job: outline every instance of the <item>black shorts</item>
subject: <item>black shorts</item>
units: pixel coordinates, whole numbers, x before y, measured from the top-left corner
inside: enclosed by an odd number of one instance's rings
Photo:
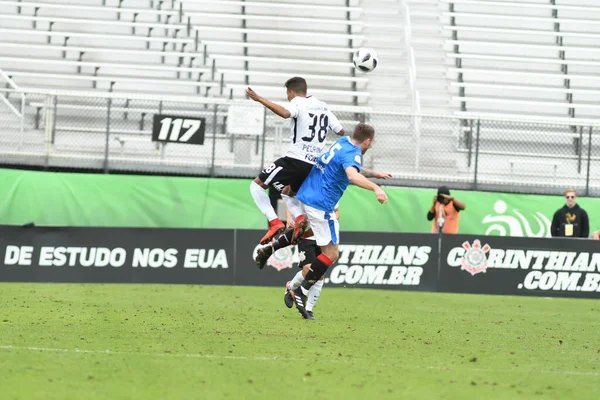
[[[321,254],[321,248],[317,245],[316,240],[310,239],[305,239],[298,244],[298,252],[300,260],[298,267],[301,268],[305,265],[310,264],[316,261],[317,257]]]
[[[280,192],[282,191],[285,186],[290,185],[293,191],[297,192],[305,179],[312,169],[313,165],[303,161],[288,157],[283,157],[278,159],[273,163],[266,167],[258,176],[262,182]]]

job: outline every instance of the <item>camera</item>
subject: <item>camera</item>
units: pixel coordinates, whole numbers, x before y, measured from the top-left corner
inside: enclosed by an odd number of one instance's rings
[[[438,194],[437,197],[437,201],[441,203],[443,203],[444,199],[444,197],[442,195]]]

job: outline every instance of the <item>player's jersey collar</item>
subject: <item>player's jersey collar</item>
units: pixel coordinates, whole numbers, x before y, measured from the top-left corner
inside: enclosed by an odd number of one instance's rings
[[[346,138],[350,145],[354,147],[359,147],[359,146],[353,143],[350,137],[351,136],[346,136],[343,138]]]

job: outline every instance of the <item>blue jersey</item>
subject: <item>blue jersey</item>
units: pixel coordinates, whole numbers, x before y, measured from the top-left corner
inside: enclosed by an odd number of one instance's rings
[[[298,191],[297,197],[302,203],[325,212],[333,212],[335,206],[338,202],[349,184],[349,180],[345,170],[349,167],[354,167],[360,172],[362,160],[362,152],[360,148],[352,143],[349,137],[345,136],[333,143],[329,150],[318,157],[316,163]]]

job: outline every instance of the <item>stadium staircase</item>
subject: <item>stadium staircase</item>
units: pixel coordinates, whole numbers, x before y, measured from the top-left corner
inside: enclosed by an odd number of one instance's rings
[[[362,2],[364,26],[365,45],[376,49],[380,58],[380,63],[376,72],[369,75],[369,90],[371,94],[370,105],[374,107],[392,108],[412,111],[420,108],[423,112],[447,114],[451,111],[445,60],[444,41],[440,24],[441,10],[438,0],[371,0]],[[410,68],[414,68],[415,89],[419,91],[417,108],[414,104],[410,79]]]
[[[417,113],[449,113],[450,99],[444,59],[443,40],[439,20],[441,11],[438,7],[438,1],[426,0],[412,1],[374,0],[362,2],[365,25],[365,45],[376,49],[380,58],[378,69],[370,75],[369,88],[371,95],[370,105],[376,108],[395,108]],[[435,120],[416,118],[391,121],[388,116],[375,114],[371,116],[373,125],[377,127],[378,141],[385,143],[385,148],[378,149],[378,158],[370,161],[372,167],[381,170],[399,169],[408,175],[426,170],[433,175],[447,173],[448,169],[457,168],[456,153],[458,132]],[[424,153],[423,148],[432,150]]]
[[[369,76],[369,89],[371,93],[370,105],[375,108],[381,107],[388,108],[396,108],[409,111],[413,108],[409,78],[410,60],[406,40],[406,33],[403,7],[401,1],[387,0],[373,0],[362,2],[364,28],[365,46],[375,49],[380,59],[376,70],[368,74],[356,73]]]

